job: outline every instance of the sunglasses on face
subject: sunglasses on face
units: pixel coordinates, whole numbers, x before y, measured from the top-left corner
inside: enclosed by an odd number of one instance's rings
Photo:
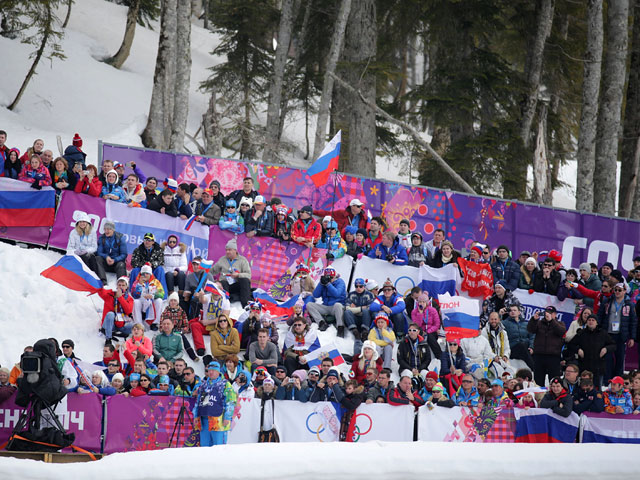
[[[109,363],[108,366],[111,367],[118,367],[118,364],[113,363]]]
[[[364,285],[355,285],[356,288],[363,288],[366,286]]]
[[[458,344],[454,343],[448,343],[449,346],[458,346]]]
[[[294,325],[296,327],[300,327],[305,325],[298,323]]]
[[[141,379],[140,382],[149,382],[149,380],[147,379]]]
[[[62,345],[62,348],[73,348],[69,345]]]
[[[186,372],[185,371],[184,376],[190,376],[194,374],[190,373]]]
[[[408,329],[409,332],[417,332],[420,330],[416,329]]]
[[[626,291],[622,288],[615,288],[614,291],[619,292],[623,292]]]
[[[469,380],[462,380],[462,383],[473,383],[473,381]]]

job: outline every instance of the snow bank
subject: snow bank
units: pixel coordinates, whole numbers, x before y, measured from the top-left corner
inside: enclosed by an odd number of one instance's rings
[[[47,464],[30,460],[0,458],[0,470],[9,474],[5,478],[27,480],[35,479],[66,480],[70,478],[114,479],[207,479],[309,479],[348,478],[352,480],[427,478],[480,479],[519,478],[569,478],[596,479],[605,474],[610,478],[629,478],[637,475],[640,462],[637,455],[637,447],[629,445],[599,445],[577,444],[570,445],[516,444],[391,443],[371,442],[360,444],[331,443],[314,445],[304,444],[256,444],[115,454],[97,462],[73,464]]]

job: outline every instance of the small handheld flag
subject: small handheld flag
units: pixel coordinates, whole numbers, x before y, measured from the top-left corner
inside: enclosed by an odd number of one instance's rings
[[[211,293],[214,295],[226,297],[228,300],[229,296],[229,293],[225,291],[225,290],[218,287],[215,283],[210,280],[206,283],[204,290],[206,292]]]
[[[319,187],[326,184],[331,173],[338,168],[339,159],[341,144],[341,131],[340,130],[324,148],[319,157],[311,166],[307,171],[307,173],[315,185]]]
[[[184,229],[185,231],[189,231],[193,224],[194,224],[196,217],[196,215],[192,215],[187,221],[185,224]]]

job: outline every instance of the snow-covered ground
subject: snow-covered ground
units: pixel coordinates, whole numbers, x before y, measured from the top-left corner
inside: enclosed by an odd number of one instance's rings
[[[74,464],[47,464],[30,460],[0,458],[0,470],[4,479],[34,480],[38,479],[61,480],[90,478],[94,480],[107,479],[166,480],[185,479],[297,480],[328,479],[370,480],[378,478],[388,480],[416,478],[471,480],[496,480],[506,478],[530,479],[537,478],[593,479],[612,478],[618,480],[637,477],[640,465],[636,446],[619,444],[613,445],[583,444],[486,444],[464,443],[396,443],[371,442],[367,443],[273,444],[230,445],[210,448],[176,449],[111,455],[97,462]]]
[[[0,128],[8,132],[7,144],[24,152],[37,137],[45,140],[45,148],[51,149],[57,157],[56,135],[61,135],[63,148],[70,144],[74,134],[79,132],[84,142],[83,150],[88,154],[88,162],[96,164],[98,156],[98,140],[141,147],[140,134],[145,126],[150,102],[158,41],[158,24],[151,30],[138,25],[130,56],[120,71],[100,61],[114,54],[120,46],[126,19],[127,8],[104,0],[82,0],[74,3],[69,24],[61,44],[67,60],[41,61],[16,110],[12,112],[4,108],[12,102],[31,64],[32,47],[0,36],[0,49],[3,53],[3,73],[0,77]],[[187,132],[193,134],[197,131],[209,98],[199,90],[199,84],[209,76],[209,68],[222,61],[210,55],[219,40],[218,36],[194,24],[192,30],[192,66],[188,123]],[[304,160],[305,126],[303,112],[294,112],[285,125],[283,139],[294,147],[289,161],[293,165],[302,167],[310,164],[310,160]],[[554,191],[554,206],[574,209],[575,161],[562,170],[560,179],[572,186]],[[411,183],[407,172],[402,172],[396,166],[400,162],[378,157],[377,171],[380,179]],[[311,137],[315,130],[315,117],[311,115],[309,129]],[[185,146],[194,153],[198,150],[189,140]],[[257,118],[263,121],[266,116],[258,107]],[[63,19],[66,12],[66,6],[57,13]],[[231,159],[233,152],[224,150],[223,154]]]

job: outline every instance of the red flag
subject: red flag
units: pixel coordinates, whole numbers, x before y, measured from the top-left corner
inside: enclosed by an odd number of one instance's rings
[[[467,292],[470,297],[480,297],[485,298],[493,294],[493,277],[491,268],[488,263],[479,263],[459,258],[458,263],[464,276],[461,285],[461,290]]]

